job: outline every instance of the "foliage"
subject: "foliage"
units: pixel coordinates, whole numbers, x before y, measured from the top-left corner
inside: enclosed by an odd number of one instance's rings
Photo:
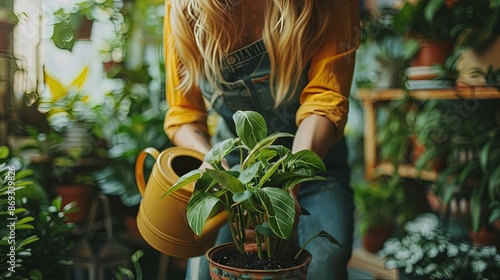
[[[410,140],[414,133],[414,127],[415,111],[412,107],[414,106],[407,97],[400,100],[392,100],[382,109],[386,111],[386,117],[379,122],[379,126],[377,129],[377,143],[384,143],[380,147],[380,157],[385,160],[387,160],[397,166],[401,163],[407,162],[408,158],[408,152],[411,145]]]
[[[472,99],[469,103],[463,101],[443,102],[433,101],[425,104],[417,116],[416,125],[419,135],[419,140],[426,146],[426,150],[417,163],[417,167],[420,171],[427,162],[441,156],[446,158],[447,165],[440,173],[436,185],[436,193],[443,198],[444,203],[449,203],[454,196],[467,194],[470,198],[471,208],[470,218],[472,230],[476,231],[482,226],[486,226],[500,218],[499,210],[492,211],[500,200],[500,118],[499,103],[490,101],[487,103]]]
[[[352,185],[354,192],[354,198],[356,209],[359,214],[359,218],[357,224],[360,236],[364,236],[370,227],[378,225],[389,225],[387,226],[401,225],[407,220],[411,210],[406,206],[404,190],[402,185],[400,185],[400,178],[396,176],[389,178],[378,177],[375,181],[369,182],[353,182]]]
[[[132,254],[131,259],[132,262],[134,266],[135,271],[135,275],[131,270],[121,266],[117,268],[117,271],[114,276],[115,276],[117,280],[134,279],[139,280],[143,280],[142,269],[140,265],[139,260],[144,254],[143,250],[138,250]]]
[[[418,1],[405,1],[399,13],[394,18],[394,29],[404,36],[410,36],[419,39],[436,39],[441,40],[449,37],[452,26],[451,16],[452,12],[451,8],[444,4],[446,0],[420,0]]]
[[[385,267],[389,269],[398,268],[403,268],[406,273],[413,276],[422,277],[426,279],[449,279],[458,280],[481,279],[498,279],[500,276],[500,254],[496,253],[496,248],[492,246],[488,247],[475,247],[468,243],[451,240],[450,236],[439,227],[439,220],[435,215],[427,213],[419,216],[414,220],[409,222],[405,225],[406,233],[402,238],[392,238],[386,241],[382,250],[377,253],[379,257],[386,258]]]
[[[154,91],[148,88],[152,78],[148,73],[148,69],[144,67],[136,70],[124,68],[117,73],[116,78],[124,82],[123,87],[116,89],[107,95],[103,104],[100,109],[104,117],[100,127],[104,129],[99,134],[109,144],[105,156],[110,159],[111,163],[103,169],[94,172],[97,183],[103,193],[111,195],[119,195],[122,202],[129,207],[140,203],[141,197],[137,189],[134,174],[135,161],[138,153],[143,149],[151,146],[161,150],[171,145],[170,141],[165,134],[163,130],[164,113],[166,105],[163,95],[158,91]]]
[[[70,204],[61,209],[61,198],[56,198],[48,206],[42,201],[45,197],[42,193],[38,198],[32,193],[39,193],[34,183],[33,172],[27,168],[16,158],[9,158],[7,147],[0,147],[0,173],[2,177],[2,185],[0,189],[0,215],[3,221],[9,221],[8,218],[15,218],[15,269],[11,270],[10,257],[6,253],[1,256],[0,272],[2,271],[1,278],[18,279],[41,279],[42,275],[45,279],[54,279],[57,269],[66,264],[65,253],[72,247],[72,243],[66,236],[75,226],[65,223],[65,214],[73,211],[74,204]],[[3,225],[0,229],[1,236],[0,247],[2,252],[10,252],[12,241],[9,237],[9,227]],[[14,190],[10,189],[13,185],[9,182],[14,183]],[[15,201],[9,198],[16,197]],[[11,210],[8,206],[16,208]]]
[[[46,72],[45,73],[45,82],[51,94],[50,96],[42,96],[38,109],[45,114],[51,127],[58,131],[63,131],[74,123],[79,122],[95,122],[99,119],[96,111],[99,107],[94,104],[90,104],[89,97],[85,92],[82,92],[82,88],[87,78],[88,68],[85,66],[69,86],[65,86],[59,81]]]
[[[453,29],[450,32],[451,36],[454,40],[456,46],[463,47],[471,47],[477,50],[482,50],[492,43],[500,34],[500,4],[498,0],[457,0],[451,1]]]
[[[105,0],[101,1],[89,0],[84,0],[72,6],[61,8],[53,13],[55,20],[52,37],[51,38],[58,48],[72,51],[74,44],[78,38],[78,31],[85,23],[87,21],[99,20],[104,22],[111,21],[114,25],[115,31],[119,34],[123,34],[122,30],[123,16],[120,12],[119,7],[122,1],[120,0]]]
[[[170,194],[188,184],[196,182],[193,194],[188,204],[187,215],[189,225],[196,234],[200,235],[206,220],[213,213],[223,206],[228,215],[228,222],[233,241],[240,252],[244,253],[243,247],[247,240],[245,230],[255,226],[255,240],[258,246],[259,257],[263,259],[264,255],[261,243],[265,243],[267,257],[272,258],[284,255],[288,247],[293,230],[296,212],[294,198],[289,194],[294,186],[303,182],[325,179],[314,174],[325,170],[325,166],[322,160],[313,152],[309,150],[303,150],[294,154],[286,147],[273,144],[277,138],[294,136],[287,133],[275,133],[268,135],[267,125],[263,117],[255,111],[238,111],[232,116],[236,126],[237,138],[229,138],[216,144],[212,148],[205,156],[204,160],[211,165],[214,169],[194,170],[182,176],[164,195]],[[236,152],[240,157],[240,164],[229,170],[225,170],[222,164],[224,157],[232,152]],[[333,237],[323,231],[320,235],[325,237],[334,244],[340,245]]]

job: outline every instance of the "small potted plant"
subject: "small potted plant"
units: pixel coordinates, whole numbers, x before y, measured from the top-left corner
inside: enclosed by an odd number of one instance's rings
[[[406,234],[400,238],[392,238],[386,241],[382,250],[378,252],[379,257],[385,258],[385,267],[389,269],[399,268],[400,273],[400,279],[448,279],[458,280],[481,279],[500,279],[500,255],[494,246],[480,247],[474,246],[469,243],[452,239],[449,233],[440,228],[438,217],[433,214],[427,213],[419,215],[415,220],[405,223]]]
[[[287,133],[276,133],[269,135],[264,117],[254,111],[237,111],[233,117],[238,138],[230,138],[216,144],[205,156],[204,160],[211,165],[214,169],[194,170],[182,176],[164,195],[168,195],[191,183],[196,182],[193,193],[187,207],[187,218],[190,226],[196,234],[200,235],[207,219],[213,212],[226,211],[233,243],[219,245],[208,250],[206,255],[209,260],[211,276],[215,279],[222,277],[245,277],[259,275],[270,275],[268,279],[282,279],[283,275],[296,275],[297,279],[305,279],[311,256],[306,250],[292,247],[292,235],[298,208],[291,193],[293,187],[303,182],[323,179],[315,173],[326,170],[323,161],[313,151],[305,150],[293,153],[286,147],[272,144],[280,137],[293,137]],[[239,153],[241,163],[230,170],[225,170],[222,164],[224,157],[232,152]],[[245,243],[249,241],[246,233],[249,228],[254,230],[258,253],[246,253],[244,249]],[[324,231],[316,235],[325,237],[334,244],[341,246],[335,238]],[[254,264],[262,264],[253,268],[235,267],[238,261]],[[279,266],[273,266],[273,262]]]
[[[397,226],[401,225],[406,221],[410,211],[409,207],[405,207],[404,189],[400,184],[400,179],[397,175],[390,178],[379,177],[370,182],[353,182],[354,199],[358,215],[357,224],[358,232],[362,240],[362,244],[365,249],[370,252],[375,253],[382,248],[385,241],[392,236],[395,231]]]

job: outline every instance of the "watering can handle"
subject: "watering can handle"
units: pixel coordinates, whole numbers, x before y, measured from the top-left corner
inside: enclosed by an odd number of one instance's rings
[[[157,149],[150,147],[143,149],[138,155],[135,165],[136,183],[141,196],[144,196],[144,194],[146,186],[146,182],[144,174],[144,163],[147,155],[151,155],[155,160],[157,159],[159,155],[159,151]]]

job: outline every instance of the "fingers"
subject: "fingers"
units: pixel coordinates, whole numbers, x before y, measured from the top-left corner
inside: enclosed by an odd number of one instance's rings
[[[247,242],[244,244],[244,248],[245,252],[258,252],[258,248],[257,243],[253,242]],[[266,250],[266,246],[265,243],[261,243],[261,248],[262,250]]]

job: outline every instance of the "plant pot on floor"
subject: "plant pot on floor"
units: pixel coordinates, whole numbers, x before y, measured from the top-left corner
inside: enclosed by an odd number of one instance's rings
[[[298,263],[288,268],[280,269],[279,268],[265,269],[253,269],[237,268],[222,264],[231,256],[240,256],[240,254],[233,243],[225,243],[220,245],[213,247],[207,251],[206,256],[209,262],[211,279],[229,280],[230,279],[265,279],[269,280],[288,279],[305,280],[307,277],[308,266],[312,259],[312,255],[307,251],[303,249],[297,259]],[[291,258],[293,258],[300,248],[291,246],[290,253]]]
[[[55,191],[56,195],[61,196],[63,206],[68,204],[72,202],[76,202],[77,211],[72,213],[67,213],[68,222],[72,222],[81,225],[85,224],[91,203],[96,193],[96,189],[94,187],[86,185],[76,185],[60,185],[56,187]]]
[[[477,246],[496,246],[498,250],[499,247],[500,249],[500,232],[494,228],[492,227],[482,227],[476,232],[472,231],[474,230],[469,230],[469,235],[471,239],[471,243]]]
[[[370,252],[375,253],[382,249],[385,241],[392,236],[393,229],[393,225],[376,225],[369,228],[368,229],[362,239],[363,244],[363,248]]]

